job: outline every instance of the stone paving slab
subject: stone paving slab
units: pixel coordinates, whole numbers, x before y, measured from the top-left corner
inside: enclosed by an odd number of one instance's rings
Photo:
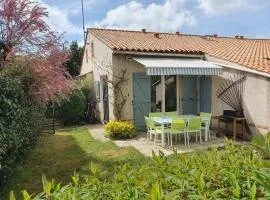
[[[111,141],[115,143],[118,147],[133,147],[146,156],[152,156],[152,151],[157,154],[161,151],[166,155],[169,155],[173,153],[173,149],[168,145],[164,147],[161,146],[161,142],[159,141],[156,142],[156,146],[155,147],[154,142],[146,139],[146,133],[140,132],[135,138],[124,140],[112,140],[104,136],[104,130],[103,125],[92,125],[90,126],[89,127],[89,131],[91,135],[92,135],[94,139],[99,140],[105,142]],[[208,149],[213,145],[217,146],[218,147],[222,147],[226,145],[226,142],[224,138],[218,138],[214,136],[211,136],[211,140],[207,142],[203,141],[201,145],[198,141],[198,143],[195,142],[193,137],[190,143],[190,147],[186,147],[183,140],[183,138],[181,142],[174,142],[172,147],[176,149],[178,153],[187,153],[200,150],[204,150]],[[241,145],[249,144],[246,142],[238,142],[237,140],[236,144]]]
[[[99,125],[90,125],[88,128],[88,129],[90,133],[94,139],[99,140],[105,142],[111,141],[110,140],[110,139],[105,137],[104,134],[104,130],[103,125],[97,124]]]

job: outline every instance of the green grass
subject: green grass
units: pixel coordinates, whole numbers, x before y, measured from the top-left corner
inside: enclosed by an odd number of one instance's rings
[[[86,126],[81,127],[61,129],[57,131],[56,135],[42,135],[34,149],[29,153],[25,159],[18,164],[11,178],[3,190],[3,197],[6,197],[10,190],[14,190],[17,195],[22,190],[26,189],[29,193],[36,193],[42,191],[42,183],[41,178],[42,174],[45,174],[48,180],[53,179],[64,184],[69,182],[74,171],[79,172],[81,175],[88,174],[91,163],[97,164],[100,170],[105,171],[104,178],[109,178],[113,171],[115,166],[121,165],[121,163],[128,162],[135,167],[140,163],[148,162],[148,159],[132,147],[124,148],[120,148],[111,142],[105,142],[94,140],[89,133]]]

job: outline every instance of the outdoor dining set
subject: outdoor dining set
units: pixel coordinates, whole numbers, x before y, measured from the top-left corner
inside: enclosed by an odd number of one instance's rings
[[[175,136],[176,143],[179,135],[179,141],[181,141],[181,135],[185,136],[184,137],[184,142],[185,146],[189,146],[190,139],[191,135],[196,135],[196,143],[198,135],[201,143],[202,143],[202,136],[201,132],[204,131],[205,142],[210,138],[210,130],[209,130],[211,119],[211,113],[200,112],[200,115],[179,115],[176,111],[169,112],[164,113],[160,112],[149,113],[149,116],[145,116],[145,120],[147,128],[147,140],[154,140],[154,145],[156,145],[156,141],[160,135],[161,137],[161,143],[164,148],[165,144],[165,136],[167,136],[168,145],[172,146],[173,142],[172,141]]]

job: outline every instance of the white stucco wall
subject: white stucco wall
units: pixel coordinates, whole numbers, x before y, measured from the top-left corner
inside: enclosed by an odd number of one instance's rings
[[[102,77],[107,76],[109,80],[112,80],[112,53],[113,51],[101,41],[89,33],[88,33],[87,37],[86,46],[84,51],[83,62],[82,61],[81,75],[87,73],[92,72],[93,74],[93,81],[99,81],[100,83],[100,100],[97,104],[97,107],[100,113],[100,116],[102,120],[104,115],[103,108],[103,104],[102,100],[103,96],[102,97],[103,91],[103,81]],[[113,92],[109,83],[109,91],[108,89],[109,97],[109,117],[114,120],[113,111],[113,98],[110,98],[113,96]],[[94,83],[91,87],[96,93]],[[92,47],[91,49],[91,43],[93,43],[93,49]],[[92,53],[92,49],[95,51],[94,52],[92,56]]]
[[[123,86],[123,90],[122,91],[127,98],[127,100],[123,109],[122,118],[123,120],[132,121],[132,123],[134,119],[133,112],[133,81],[132,79],[133,73],[145,72],[145,70],[144,66],[130,59],[130,56],[121,54],[114,54],[113,57],[113,66],[115,75],[120,74],[122,69],[127,69],[126,77],[127,81]]]
[[[243,97],[244,109],[244,113],[253,132],[255,133],[260,132],[264,133],[270,130],[270,78],[265,77],[249,73],[245,73],[247,78],[245,82],[245,88]],[[228,105],[216,97],[216,92],[219,87],[225,80],[225,78],[237,72],[236,70],[223,68],[223,76],[212,76],[212,113],[214,117],[222,114],[224,109],[232,109]],[[214,120],[214,126],[217,126],[217,120]]]

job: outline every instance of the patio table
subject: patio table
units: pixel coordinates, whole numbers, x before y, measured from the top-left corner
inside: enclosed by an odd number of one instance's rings
[[[209,123],[207,118],[198,116],[196,115],[180,115],[176,116],[170,116],[154,117],[150,117],[154,122],[161,125],[162,126],[162,130],[161,139],[162,147],[166,146],[165,145],[164,127],[164,125],[169,124],[171,124],[173,119],[175,118],[179,118],[183,119],[187,121],[192,118],[196,118],[200,117],[202,120],[204,124],[205,122],[206,127],[208,127],[208,123]],[[208,130],[206,128],[205,130],[205,141],[209,140],[208,139],[208,133],[207,135]]]

